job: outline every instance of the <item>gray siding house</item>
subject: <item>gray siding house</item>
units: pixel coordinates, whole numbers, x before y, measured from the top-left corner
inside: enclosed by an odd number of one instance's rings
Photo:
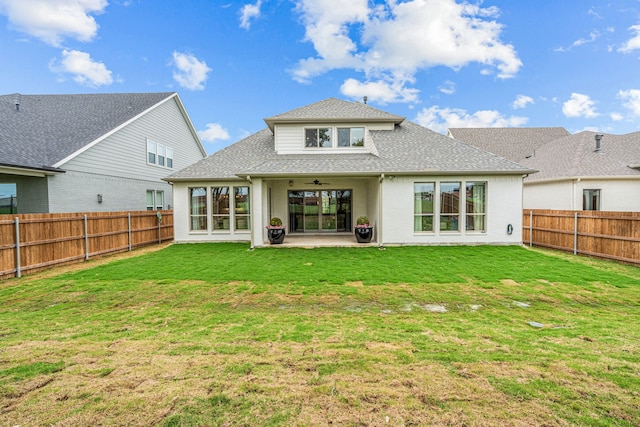
[[[161,179],[207,156],[177,92],[162,93],[88,94],[56,95],[29,95],[13,94],[0,96],[0,184],[15,184],[18,213],[49,213],[83,211],[109,211],[159,209],[171,209],[172,187]]]
[[[325,236],[354,240],[354,230],[358,216],[367,216],[373,226],[373,244],[383,245],[422,244],[520,244],[522,240],[522,178],[533,170],[475,147],[451,139],[395,115],[364,104],[331,98],[264,119],[266,125],[264,129],[165,178],[174,184],[174,233],[176,242],[245,241],[256,247],[268,244],[267,227],[274,216],[282,219],[288,236],[320,241]]]

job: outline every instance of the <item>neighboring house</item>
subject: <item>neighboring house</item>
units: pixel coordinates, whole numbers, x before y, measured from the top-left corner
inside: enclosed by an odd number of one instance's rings
[[[177,92],[164,93],[92,94],[62,95],[29,95],[13,94],[0,96],[0,184],[15,184],[18,213],[48,213],[82,211],[104,211],[162,209],[171,208],[172,187],[161,179],[174,172],[207,156]]]
[[[538,171],[529,175],[524,181],[523,205],[525,209],[592,210],[615,211],[640,211],[640,131],[624,135],[602,134],[586,131],[572,135],[561,128],[521,128],[499,129],[450,129],[449,135],[457,139],[491,151]],[[531,142],[536,136],[545,143],[535,145]],[[501,139],[495,135],[509,135]],[[554,137],[563,131],[567,134]]]
[[[379,245],[402,244],[520,244],[522,237],[522,178],[533,170],[480,149],[451,139],[399,117],[364,104],[331,99],[326,100],[265,119],[266,128],[166,178],[174,187],[174,233],[176,242],[217,241],[250,241],[253,246],[263,246],[267,240],[266,227],[273,216],[281,217],[289,234],[351,234],[357,218],[365,214],[374,224],[374,239]]]

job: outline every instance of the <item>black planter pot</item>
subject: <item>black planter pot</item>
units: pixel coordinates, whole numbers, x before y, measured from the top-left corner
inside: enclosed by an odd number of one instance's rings
[[[273,244],[279,244],[283,243],[285,236],[285,229],[283,228],[269,228],[268,231],[268,238],[270,243]]]
[[[373,227],[356,227],[354,232],[356,239],[358,243],[368,243],[371,241],[373,234]]]

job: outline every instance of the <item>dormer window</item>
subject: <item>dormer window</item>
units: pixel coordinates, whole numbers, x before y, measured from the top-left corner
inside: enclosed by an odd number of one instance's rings
[[[364,127],[353,127],[351,128],[337,128],[338,138],[338,147],[360,147],[364,146]]]
[[[332,148],[332,128],[305,128],[305,147],[312,148]]]
[[[331,148],[354,147],[364,147],[364,139],[365,131],[364,127],[332,127],[312,128],[308,127],[304,129],[305,135],[305,148]],[[337,138],[333,137],[337,134]]]

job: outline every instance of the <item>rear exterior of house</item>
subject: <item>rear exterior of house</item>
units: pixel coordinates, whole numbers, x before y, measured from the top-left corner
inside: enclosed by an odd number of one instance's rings
[[[392,114],[358,103],[329,99],[265,119],[267,128],[212,155],[166,178],[174,187],[174,229],[176,242],[245,241],[256,247],[268,244],[266,227],[273,216],[281,218],[289,235],[352,235],[357,218],[366,215],[374,226],[374,240],[378,245],[427,244],[521,244],[522,179],[529,169],[479,149],[458,142]]]
[[[172,186],[161,178],[204,158],[206,153],[177,93],[146,93],[138,94],[47,95],[12,95],[0,97],[1,120],[15,131],[3,137],[4,148],[0,149],[0,183],[15,185],[18,213],[49,213],[89,211],[159,210],[172,208]]]

